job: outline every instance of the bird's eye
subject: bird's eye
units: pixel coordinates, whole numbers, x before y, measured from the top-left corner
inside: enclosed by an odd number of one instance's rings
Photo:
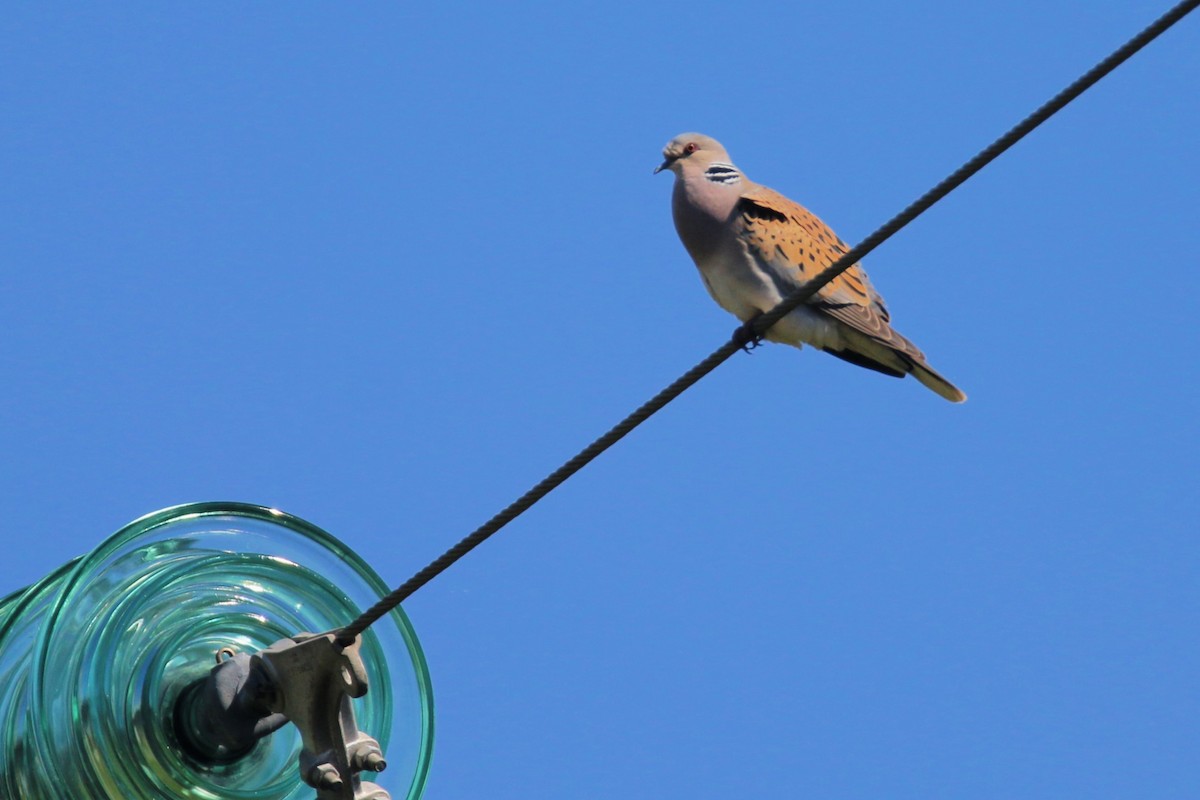
[[[697,149],[697,145],[693,142],[691,142],[684,146],[684,153],[689,154],[694,153]]]

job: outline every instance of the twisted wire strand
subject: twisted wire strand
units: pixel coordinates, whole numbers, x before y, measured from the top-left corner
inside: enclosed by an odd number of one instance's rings
[[[337,633],[337,644],[348,645],[367,628],[593,460],[745,346],[758,342],[768,329],[920,215],[1200,5],[1200,0],[1184,0],[1108,56],[863,240],[817,276],[769,310],[734,330],[732,338],[510,504],[359,616]]]

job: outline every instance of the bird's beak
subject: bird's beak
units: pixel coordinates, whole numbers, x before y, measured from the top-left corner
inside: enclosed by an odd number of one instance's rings
[[[669,168],[672,162],[672,159],[666,159],[663,163],[658,166],[653,170],[653,174],[657,174]]]

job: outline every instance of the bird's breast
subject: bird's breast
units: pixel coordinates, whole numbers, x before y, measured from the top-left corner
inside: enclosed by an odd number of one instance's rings
[[[772,279],[771,266],[759,263],[739,241],[730,246],[719,249],[710,257],[696,262],[711,295],[722,308],[744,321],[775,307],[794,287]],[[840,346],[840,336],[836,323],[825,314],[806,305],[802,305],[777,323],[767,334],[768,340],[799,346],[803,342],[819,347]]]
[[[750,256],[740,242],[732,241],[716,248],[710,253],[695,260],[710,293],[720,306],[744,321],[774,306],[782,297],[776,286]]]
[[[699,264],[701,260],[709,258],[730,239],[728,219],[732,210],[714,202],[708,193],[695,191],[686,180],[676,180],[672,197],[672,213],[676,229],[681,241],[692,258]]]

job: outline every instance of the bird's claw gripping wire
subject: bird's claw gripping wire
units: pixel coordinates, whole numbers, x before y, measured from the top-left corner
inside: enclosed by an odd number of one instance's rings
[[[735,344],[748,354],[752,354],[752,351],[760,346],[764,338],[763,334],[758,332],[756,328],[756,323],[763,315],[761,312],[745,322],[745,323],[735,330],[732,337]]]

